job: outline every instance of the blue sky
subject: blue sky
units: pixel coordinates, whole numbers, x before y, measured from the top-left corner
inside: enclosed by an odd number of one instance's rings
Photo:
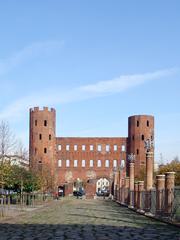
[[[180,157],[180,129],[179,125],[180,121],[180,26],[180,1],[176,0],[171,1],[157,0],[146,1],[142,0],[106,1],[102,0],[96,1],[53,0],[25,1],[21,0],[13,1],[0,1],[0,82],[1,86],[0,107],[0,119],[8,120],[12,129],[27,147],[28,145],[29,107],[36,106],[44,106],[55,107],[57,112],[57,136],[127,136],[127,117],[136,114],[151,114],[155,115],[156,161],[160,161],[160,152],[165,162],[170,160],[177,155]]]

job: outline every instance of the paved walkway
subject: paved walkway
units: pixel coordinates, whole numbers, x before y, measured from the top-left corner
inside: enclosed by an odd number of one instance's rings
[[[57,239],[68,240],[72,239],[79,240],[92,240],[96,239],[101,240],[108,240],[112,239],[125,240],[131,239],[136,240],[142,240],[140,239],[150,240],[154,239],[171,240],[175,239],[180,240],[180,229],[158,222],[137,214],[126,208],[121,207],[115,203],[108,200],[92,200],[70,199],[65,199],[63,200],[55,201],[44,208],[31,212],[29,212],[22,216],[15,219],[7,220],[0,224],[0,239],[3,240],[35,240],[39,239],[41,240],[48,239],[59,240]]]

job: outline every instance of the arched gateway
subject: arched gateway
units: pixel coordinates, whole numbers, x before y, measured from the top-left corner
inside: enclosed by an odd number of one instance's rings
[[[85,188],[93,194],[100,190],[106,189],[107,187],[112,188],[112,180],[115,169],[119,169],[123,162],[125,167],[121,169],[121,173],[123,176],[128,175],[127,169],[130,167],[127,158],[128,154],[132,153],[136,155],[135,167],[135,177],[138,177],[141,168],[145,167],[146,152],[144,148],[144,139],[154,139],[154,117],[149,115],[139,115],[128,117],[128,137],[56,137],[56,113],[55,109],[45,107],[41,109],[37,107],[31,109],[30,110],[30,152],[30,168],[36,172],[39,171],[43,173],[45,177],[50,178],[52,184],[48,187],[57,191],[58,187],[64,189],[64,193],[68,195],[72,193],[75,187],[74,183],[78,178],[83,180],[86,184]],[[93,184],[91,180],[88,182],[89,179],[94,179]]]

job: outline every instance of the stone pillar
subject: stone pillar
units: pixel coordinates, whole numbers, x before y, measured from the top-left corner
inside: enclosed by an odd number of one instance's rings
[[[121,193],[121,171],[119,171],[119,189],[118,200],[120,203]]]
[[[168,216],[171,214],[172,210],[172,206],[174,198],[174,184],[175,176],[175,172],[166,172],[165,175],[165,215]]]
[[[125,179],[125,204],[129,204],[129,189],[130,179],[131,178],[127,177]]]
[[[156,214],[158,215],[162,215],[164,208],[164,203],[163,205],[164,198],[165,194],[164,196],[165,190],[165,175],[157,175],[156,178]]]
[[[114,175],[114,200],[117,200],[117,179],[118,181],[117,177],[118,178],[117,174],[117,170]]]
[[[120,185],[119,187],[120,183],[120,173],[121,172],[117,171],[117,201],[119,201],[119,197]]]
[[[130,162],[129,168],[130,180],[129,187],[130,193],[130,195],[129,198],[130,196],[129,203],[131,207],[134,207],[134,162]]]
[[[124,183],[125,185],[125,180],[123,177],[121,181],[122,182],[121,195],[121,203],[124,204],[125,203],[124,199],[125,201],[125,196],[124,192],[125,188]]]
[[[143,198],[142,200],[142,196],[144,189],[144,181],[138,181],[138,207],[136,207],[140,210],[144,209],[143,208],[142,202]]]
[[[135,182],[134,185],[134,207],[137,208],[138,206],[138,182]]]
[[[153,185],[153,153],[147,151],[146,156],[146,174],[145,189],[146,193],[145,191],[145,209],[143,209],[147,212],[150,212],[151,206],[151,192]]]
[[[151,152],[147,152],[146,155],[146,182],[145,189],[148,191],[152,189],[153,185],[153,153]]]

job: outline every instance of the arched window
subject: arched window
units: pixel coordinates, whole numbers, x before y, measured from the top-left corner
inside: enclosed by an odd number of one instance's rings
[[[97,167],[101,167],[101,160],[98,160]]]
[[[105,167],[109,168],[109,160],[106,160],[105,163]]]
[[[62,160],[58,160],[58,167],[62,167]]]
[[[137,121],[137,127],[139,127],[139,121]]]
[[[144,141],[144,135],[141,136],[142,141]]]
[[[147,120],[147,127],[149,127],[149,120]]]
[[[125,160],[121,160],[121,162],[120,167],[123,168],[125,167]]]
[[[70,160],[66,160],[66,167],[70,167]]]
[[[44,120],[44,126],[47,126],[47,120]]]
[[[117,167],[117,160],[113,160],[113,167]]]
[[[90,160],[90,167],[93,167],[93,163],[94,164],[93,160]]]
[[[78,160],[74,160],[74,167],[77,167],[78,165]]]
[[[84,160],[82,160],[82,167],[85,167],[86,163],[86,161]]]
[[[139,149],[137,149],[137,156],[139,153]]]

